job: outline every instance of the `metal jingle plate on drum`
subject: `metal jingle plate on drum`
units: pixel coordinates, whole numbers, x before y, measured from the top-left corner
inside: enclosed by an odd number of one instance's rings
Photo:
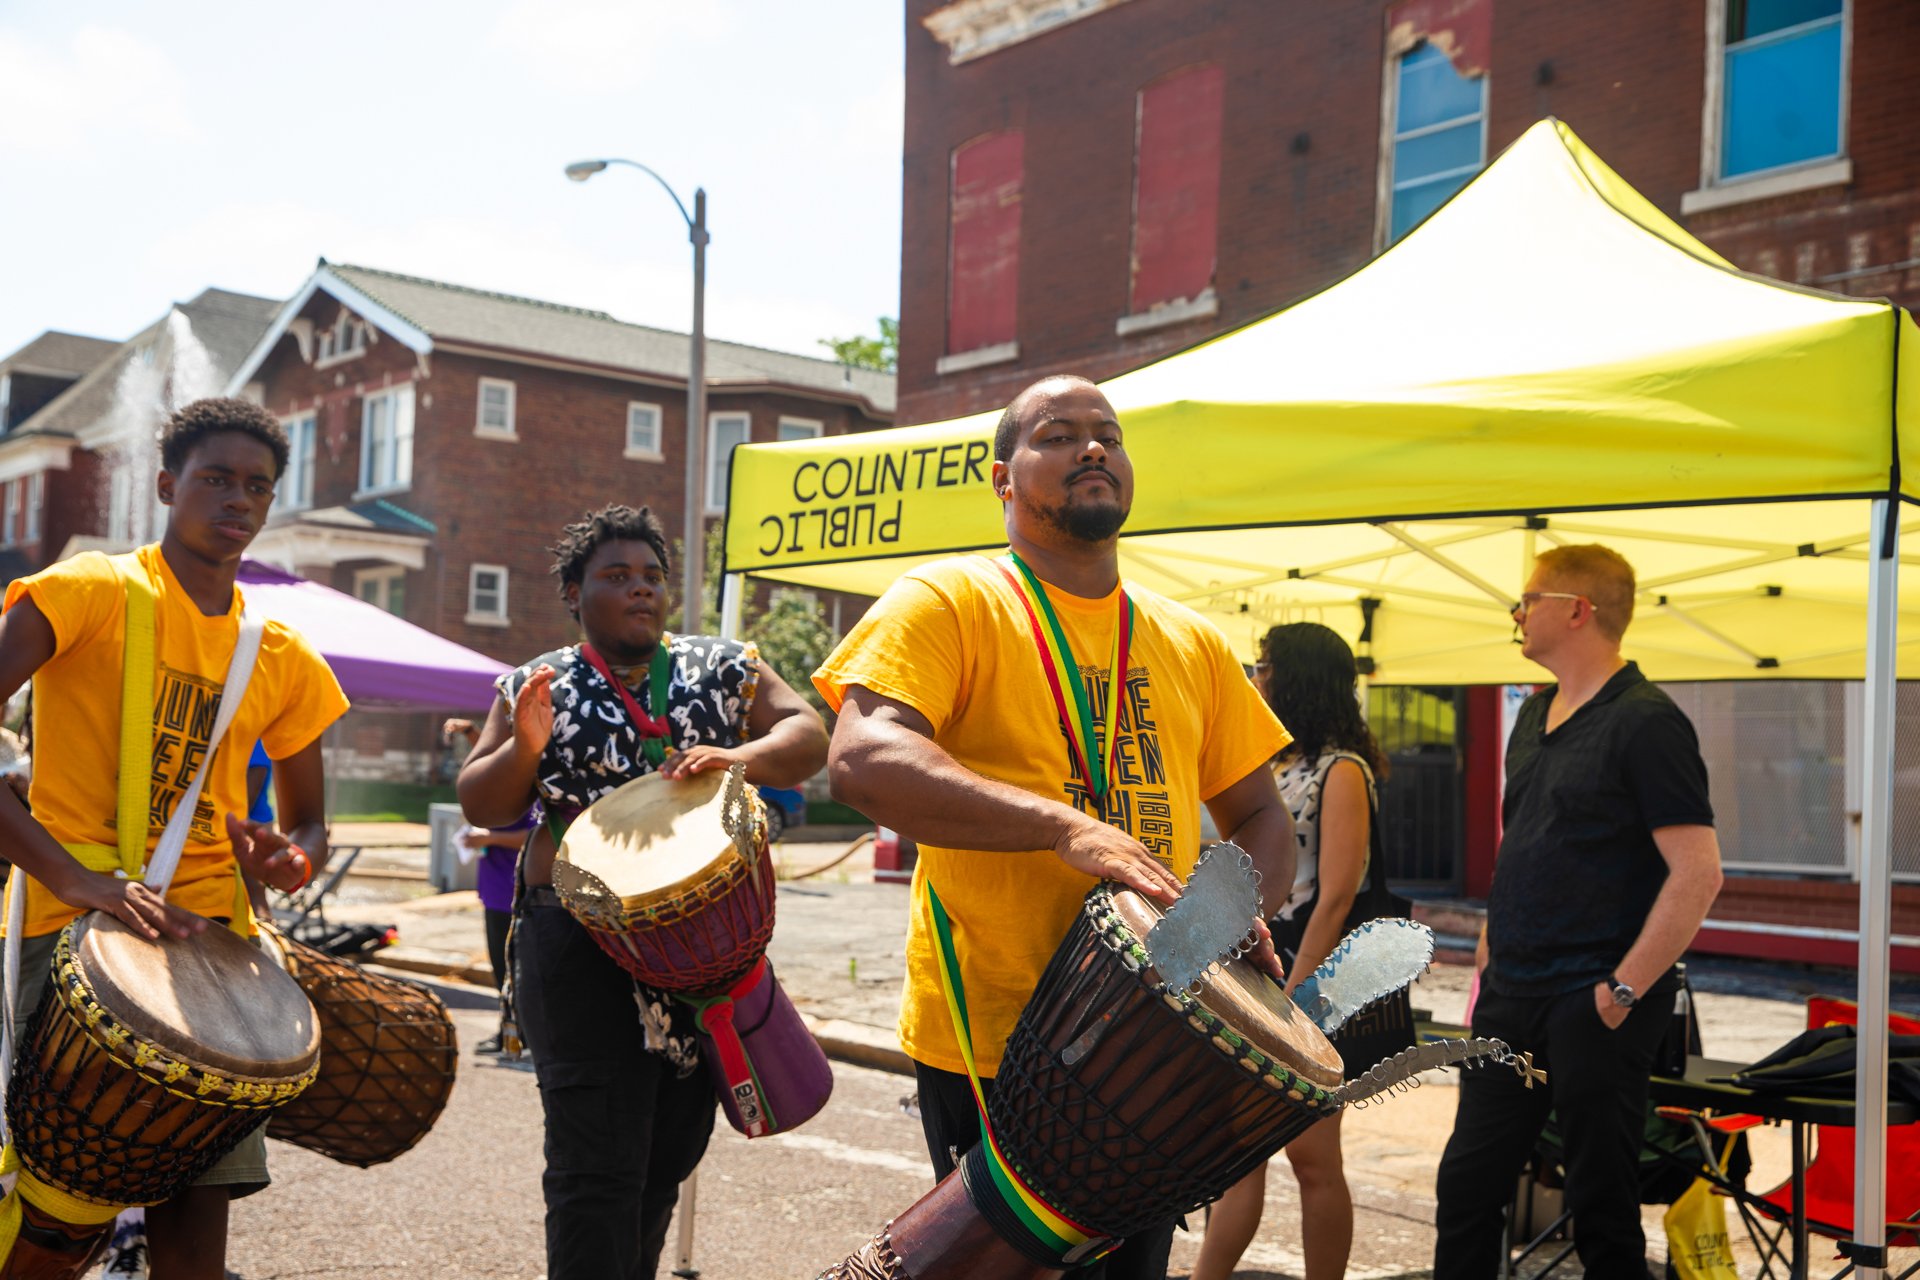
[[[1203,986],[1216,963],[1238,957],[1247,949],[1253,921],[1260,911],[1259,876],[1249,855],[1231,842],[1218,842],[1205,847],[1180,896],[1143,939],[1154,969],[1169,987],[1193,993]]]
[[[760,854],[760,841],[765,821],[757,793],[747,786],[744,776],[745,764],[735,763],[729,768],[721,803],[721,824],[739,854],[750,868],[756,868]]]

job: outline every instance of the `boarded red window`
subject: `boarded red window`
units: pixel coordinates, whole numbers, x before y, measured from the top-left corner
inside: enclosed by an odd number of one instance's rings
[[[1138,315],[1157,304],[1197,297],[1212,284],[1215,272],[1224,76],[1218,66],[1205,65],[1176,72],[1142,88],[1138,96],[1136,177],[1130,311]]]
[[[1016,130],[979,137],[954,150],[952,161],[952,201],[947,352],[952,355],[1016,340],[1016,329],[1022,188],[1023,134]]]

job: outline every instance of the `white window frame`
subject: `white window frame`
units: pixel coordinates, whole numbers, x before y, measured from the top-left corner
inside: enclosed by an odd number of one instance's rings
[[[664,461],[663,444],[663,432],[664,416],[662,405],[653,402],[629,401],[627,407],[623,455],[627,459],[647,461]],[[634,433],[634,417],[636,411],[644,411],[652,415],[652,448],[636,445]]]
[[[474,563],[469,566],[467,613],[464,620],[471,625],[502,627],[510,625],[508,611],[509,571],[506,566],[495,564]],[[498,574],[497,609],[493,611],[481,611],[477,597],[479,589],[478,578],[481,573]]]
[[[1403,59],[1428,41],[1424,34],[1389,40],[1383,67],[1380,157],[1377,186],[1377,210],[1374,251],[1378,254],[1397,242],[1392,235],[1393,201],[1396,185],[1394,158],[1396,143],[1402,140],[1397,128],[1399,73]],[[1487,164],[1488,126],[1491,110],[1491,70],[1477,77],[1481,84],[1479,160],[1472,173],[1483,172]],[[1458,127],[1458,120],[1431,129]]]
[[[804,439],[817,439],[824,436],[824,424],[821,420],[782,415],[778,420],[776,440],[781,441]]]
[[[720,449],[718,439],[722,422],[740,422],[744,428],[740,443],[752,441],[752,418],[750,412],[731,410],[709,413],[708,424],[705,495],[707,499],[706,513],[710,515],[718,515],[726,512],[728,474],[724,469],[731,452],[730,448],[724,452]],[[718,488],[718,501],[715,501],[716,484]]]
[[[401,585],[404,599],[406,569],[401,566],[383,566],[378,568],[358,570],[353,573],[353,593],[355,598],[391,613],[392,585],[397,580]],[[368,599],[363,593],[363,587],[373,583],[381,584],[378,601]],[[393,616],[405,617],[404,611]]]
[[[361,410],[360,487],[355,499],[407,491],[411,486],[412,457],[415,428],[415,400],[413,383],[408,382],[368,392],[362,397]],[[391,475],[384,478],[374,475],[372,469],[372,420],[375,403],[382,400],[392,400],[390,443],[392,447]]]
[[[1681,214],[1688,215],[1741,203],[1852,183],[1853,167],[1847,148],[1851,98],[1851,73],[1854,0],[1842,0],[1841,29],[1840,98],[1838,116],[1839,154],[1723,179],[1719,176],[1725,117],[1725,72],[1727,49],[1728,0],[1706,0],[1706,59],[1702,114],[1702,140],[1699,188],[1681,195]]]
[[[315,369],[323,369],[355,359],[365,354],[369,344],[369,327],[367,323],[343,307],[333,325],[314,334],[315,356],[313,363]]]
[[[482,438],[511,441],[517,440],[516,412],[517,392],[515,384],[512,380],[484,377],[478,378],[474,435]],[[485,419],[487,407],[486,394],[490,390],[500,390],[505,392],[505,426],[488,423]]]
[[[18,540],[15,533],[16,520],[20,512],[23,481],[19,478],[4,482],[4,524],[0,524],[0,546],[11,547],[17,545]]]
[[[41,526],[43,514],[45,473],[37,472],[27,477],[24,482],[26,486],[23,529],[21,539],[22,543],[36,543],[40,540],[42,532]]]
[[[314,470],[317,460],[317,412],[311,410],[282,419],[289,443],[289,463],[276,488],[275,509],[284,512],[301,511],[311,507],[314,487]]]

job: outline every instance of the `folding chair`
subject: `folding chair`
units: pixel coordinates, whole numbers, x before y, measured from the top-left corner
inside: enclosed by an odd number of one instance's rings
[[[1853,1238],[1855,1133],[1852,1127],[1821,1125],[1816,1126],[1815,1154],[1804,1170],[1804,1194],[1809,1232],[1838,1241]],[[1920,1123],[1888,1127],[1886,1152],[1888,1221],[1887,1244],[1891,1247],[1920,1247]],[[1815,996],[1808,1001],[1808,1029],[1837,1025],[1858,1025],[1858,1008],[1854,1001]],[[1791,1220],[1791,1182],[1760,1195],[1758,1209],[1783,1224]],[[1920,1034],[1920,1020],[1894,1013],[1889,1015],[1890,1031],[1903,1035]],[[1902,1280],[1920,1273],[1920,1261],[1890,1279]],[[1854,1267],[1850,1261],[1836,1276],[1850,1275]]]

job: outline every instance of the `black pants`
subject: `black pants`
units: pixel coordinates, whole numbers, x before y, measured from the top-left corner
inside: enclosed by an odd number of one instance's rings
[[[484,908],[483,915],[488,954],[496,989],[504,989],[508,973],[507,944],[512,918],[511,912]]]
[[[1550,1110],[1555,1116],[1565,1145],[1566,1203],[1573,1216],[1575,1244],[1586,1274],[1594,1280],[1645,1280],[1647,1269],[1639,1200],[1639,1153],[1644,1136],[1651,1065],[1671,1019],[1677,980],[1668,974],[1636,1005],[1620,1028],[1609,1030],[1600,1019],[1592,986],[1549,997],[1519,998],[1482,990],[1473,1019],[1473,1035],[1500,1038],[1516,1051],[1529,1051],[1548,1076],[1546,1087],[1527,1088],[1512,1070],[1489,1066],[1462,1073],[1455,1125],[1438,1171],[1434,1280],[1484,1280],[1499,1273],[1503,1214]]]
[[[549,1280],[648,1280],[655,1275],[681,1180],[693,1171],[705,1151],[714,1121],[716,1098],[704,1071],[680,1080],[669,1061],[645,1050],[633,982],[561,906],[528,904],[521,909],[515,941],[516,1013],[534,1059],[545,1118],[545,1198]]]
[[[956,1166],[956,1158],[978,1143],[981,1134],[979,1111],[966,1075],[941,1070],[915,1061],[915,1069],[923,1129],[936,1178],[945,1178]],[[1130,1237],[1099,1264],[1068,1273],[1076,1280],[1165,1280],[1175,1222],[1170,1222]],[[994,1082],[987,1080],[984,1085],[990,1098]]]

